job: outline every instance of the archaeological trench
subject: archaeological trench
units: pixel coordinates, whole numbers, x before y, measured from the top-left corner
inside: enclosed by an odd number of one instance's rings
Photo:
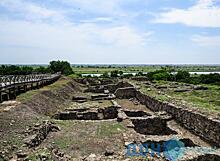
[[[67,82],[62,87],[53,91],[42,90],[30,100],[24,103],[14,102],[4,105],[5,110],[1,111],[0,115],[1,121],[1,140],[0,160],[92,160],[155,160],[169,160],[165,156],[163,147],[167,141],[176,139],[184,143],[184,154],[177,160],[198,161],[220,161],[220,120],[186,108],[181,107],[165,102],[161,102],[141,92],[126,80],[109,79],[80,79],[60,78]],[[131,145],[146,145],[160,145],[159,154],[150,155],[150,153],[146,153],[146,156],[128,156],[127,148]],[[15,137],[20,137],[19,145],[14,144]],[[7,140],[9,136],[13,138],[11,142]],[[209,149],[209,151],[201,151],[202,148]],[[178,147],[173,146],[171,151]],[[138,153],[138,147],[134,148]],[[154,150],[150,146],[149,151]]]

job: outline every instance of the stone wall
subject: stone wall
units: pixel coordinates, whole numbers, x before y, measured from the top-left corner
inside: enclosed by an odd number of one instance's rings
[[[88,92],[99,93],[103,93],[105,89],[106,91],[107,89],[110,93],[114,93],[118,88],[133,87],[132,85],[126,82],[121,81],[116,84],[99,85],[93,86],[89,86],[88,89],[87,89],[83,92]]]
[[[109,90],[112,94],[113,93],[119,88],[134,87],[132,85],[126,82],[122,81],[120,82],[116,83],[118,84],[113,84],[105,85],[104,88],[105,89]]]
[[[136,96],[136,89],[133,87],[127,87],[125,88],[119,88],[114,92],[116,93],[114,93],[117,98],[128,98],[128,99]]]
[[[195,111],[181,107],[176,106],[173,104],[168,103],[159,101],[149,96],[144,94],[139,91],[135,90],[135,97],[143,104],[153,111],[165,111],[173,116],[173,118],[183,126],[195,134],[199,136],[203,139],[214,145],[218,147],[220,147],[220,120],[213,119]],[[125,88],[124,89],[120,89],[120,95],[119,93],[120,98],[127,98],[131,96],[131,93],[127,91],[129,90]]]

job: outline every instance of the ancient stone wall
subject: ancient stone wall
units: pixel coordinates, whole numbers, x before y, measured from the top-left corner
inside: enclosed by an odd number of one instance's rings
[[[129,98],[127,99],[134,97],[136,97],[136,92],[137,92],[135,88],[133,87],[128,87],[124,88],[119,88],[114,92],[116,93],[114,93],[117,98]]]
[[[113,93],[119,88],[134,87],[132,85],[126,82],[120,81],[122,82],[120,82],[116,84],[112,84],[106,85],[105,84],[104,89],[108,89],[111,93]]]
[[[195,134],[199,136],[210,143],[218,147],[220,147],[220,120],[213,119],[200,113],[183,107],[179,107],[173,104],[168,103],[159,101],[154,98],[144,94],[139,91],[135,90],[135,97],[143,104],[153,111],[165,111],[170,114],[171,114],[173,118],[183,126]],[[116,92],[116,97],[117,95],[121,98],[126,98],[131,97],[134,90],[129,88],[123,88]]]

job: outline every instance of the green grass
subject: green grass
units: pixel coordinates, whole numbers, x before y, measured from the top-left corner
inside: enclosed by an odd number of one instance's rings
[[[112,68],[104,67],[86,67],[80,68],[82,67],[72,67],[74,72],[78,74],[90,74],[97,73],[102,74],[106,72],[110,72],[116,70],[122,71],[127,73],[138,72],[148,72],[158,70],[162,68],[159,66],[125,66],[127,67],[123,66],[121,67],[110,67]]]
[[[142,92],[145,93],[150,96],[154,97],[159,100],[164,101],[171,102],[180,105],[184,104],[188,107],[194,107],[202,110],[216,112],[220,112],[220,86],[216,85],[201,85],[210,88],[207,90],[194,90],[186,92],[174,92],[174,89],[170,88],[161,90],[162,89],[157,89],[153,87],[146,87],[146,85],[138,83],[134,81],[130,81],[132,83],[139,87]],[[157,80],[156,85],[169,86],[171,82],[162,81],[158,81]],[[179,83],[180,87],[183,83]]]
[[[47,149],[37,149],[39,150],[35,151],[29,155],[26,159],[28,160],[35,161],[39,161],[39,158],[41,155],[46,156],[48,157],[47,161],[52,161],[51,154],[51,152]]]
[[[97,132],[97,136],[102,137],[109,137],[115,134],[121,133],[121,132],[125,131],[125,127],[121,124],[117,123],[112,123],[108,124],[110,123],[104,123],[106,124],[102,124],[98,127]]]
[[[163,66],[159,65],[149,65],[143,66],[145,65],[139,66],[131,66],[121,65],[119,66],[115,65],[111,65],[111,67],[105,66],[93,66],[95,67],[89,66],[80,67],[74,66],[72,67],[73,71],[77,74],[93,74],[97,73],[102,74],[106,72],[110,72],[115,70],[119,70],[127,73],[138,72],[151,72],[156,70],[160,70]],[[174,70],[177,71],[183,70],[191,72],[205,72],[220,71],[220,66],[211,66],[205,65],[207,66],[186,65],[182,66],[178,65],[172,65],[174,66],[169,66],[169,68]]]
[[[72,157],[76,157],[77,154],[86,155],[93,153],[104,153],[105,149],[106,148],[110,146],[110,147],[114,148],[119,149],[123,147],[123,143],[121,141],[122,133],[124,132],[125,128],[120,124],[115,121],[106,121],[94,122],[74,121],[70,121],[54,120],[54,122],[63,130],[53,138],[50,142],[54,142],[56,146],[60,148],[60,149],[69,153]]]
[[[64,87],[62,86],[66,84],[70,81],[66,80],[59,80],[54,83],[50,85],[42,87],[42,88],[35,90],[31,90],[26,92],[22,94],[17,97],[17,100],[21,102],[26,102],[30,100],[36,95],[40,93],[41,91],[45,91],[54,90]]]
[[[44,87],[39,90],[55,90],[60,88],[64,86],[63,85],[67,84],[69,81],[70,80],[59,80],[54,83],[50,85]]]
[[[71,129],[73,129],[76,124],[77,123],[75,123],[71,121],[54,120],[54,121],[56,124],[57,125],[61,128],[64,133],[64,135],[57,137],[53,140],[54,144],[58,146],[60,149],[64,150],[68,149],[68,147],[77,143],[78,142],[76,138],[72,136],[71,135]]]
[[[80,76],[76,74],[72,74],[67,77],[74,78],[79,78]]]
[[[220,112],[220,90],[215,87],[217,86],[209,86],[209,90],[203,90],[187,92],[178,93],[170,92],[168,94],[173,97],[176,98],[181,99],[187,102],[192,104],[193,106],[201,108],[207,110],[213,111]]]
[[[18,101],[22,102],[26,102],[32,99],[38,92],[37,90],[31,90],[33,91],[29,91],[18,96],[17,99]]]

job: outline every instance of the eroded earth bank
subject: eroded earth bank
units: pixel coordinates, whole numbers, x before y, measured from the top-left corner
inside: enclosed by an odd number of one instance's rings
[[[74,79],[63,77],[55,83],[43,88],[25,93],[21,95],[14,101],[3,102],[0,106],[0,160],[76,160],[82,161],[124,160],[168,160],[167,156],[167,152],[164,147],[171,140],[178,140],[185,146],[171,145],[169,151],[178,150],[182,153],[177,160],[198,161],[215,161],[220,160],[220,120],[198,112],[168,103],[162,102],[144,94],[126,80],[112,79]],[[139,154],[144,154],[144,156],[132,156],[134,150]],[[158,153],[150,154],[156,149]],[[152,148],[151,144],[157,146]],[[145,145],[150,145],[146,149]]]

